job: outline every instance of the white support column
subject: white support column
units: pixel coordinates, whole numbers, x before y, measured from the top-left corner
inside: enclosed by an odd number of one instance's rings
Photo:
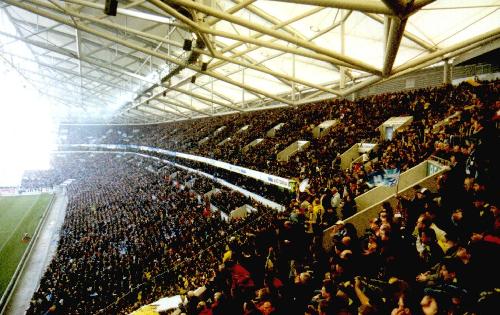
[[[292,54],[292,77],[296,78],[296,72],[295,74],[296,69],[296,65],[295,54]],[[292,81],[292,96],[291,94],[292,102],[295,106],[296,104],[295,94],[296,92],[295,81]]]
[[[389,33],[391,22],[391,20],[389,16],[384,16],[384,22],[383,20],[384,26],[384,30],[383,45],[383,49],[382,53],[385,54],[387,47]]]
[[[342,21],[340,25],[340,34],[341,54],[344,55],[345,53],[345,18],[344,20],[345,11],[340,9],[341,13],[341,21]],[[340,86],[339,86],[341,90],[345,88],[345,86],[346,68],[344,66],[340,66],[339,68],[340,72]]]
[[[211,109],[212,115],[215,114],[214,105],[214,86],[213,88],[214,79],[215,78],[211,77]]]
[[[448,59],[446,59],[444,60],[443,71],[443,82],[444,84],[448,84],[451,83],[451,66]]]
[[[245,89],[242,89],[242,103],[241,101],[242,107],[244,107],[245,101]],[[242,83],[244,86],[245,82],[245,68],[243,68],[242,71]]]
[[[390,28],[387,41],[383,67],[382,75],[386,77],[390,75],[392,70],[393,66],[401,41],[404,31],[406,25],[407,19],[391,18]]]

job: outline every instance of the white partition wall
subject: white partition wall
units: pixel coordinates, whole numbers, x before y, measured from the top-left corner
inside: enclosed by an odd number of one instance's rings
[[[309,147],[310,143],[309,141],[300,140],[291,144],[286,148],[277,154],[277,160],[280,162],[288,162],[291,157],[297,153],[305,150]]]
[[[320,138],[326,135],[331,131],[333,127],[334,127],[340,122],[337,120],[327,120],[316,126],[313,130],[313,137],[316,138]]]
[[[390,118],[379,126],[380,134],[382,140],[391,140],[394,134],[399,131],[403,129],[407,126],[411,124],[413,120],[413,116],[403,116],[399,117],[392,117]]]
[[[245,153],[252,147],[253,147],[259,144],[263,141],[265,140],[263,138],[259,138],[257,139],[256,139],[251,142],[250,143],[243,147],[242,152]]]
[[[278,124],[269,130],[267,131],[266,135],[269,137],[275,137],[277,130],[281,129],[284,125],[284,123],[280,123]]]

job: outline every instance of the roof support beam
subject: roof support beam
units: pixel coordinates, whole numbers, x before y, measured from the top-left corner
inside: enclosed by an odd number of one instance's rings
[[[132,112],[125,112],[119,115],[130,117],[128,118],[130,118],[138,120],[142,122],[143,123],[149,123],[148,119],[144,117],[148,117],[148,115],[145,115],[141,113],[137,114],[139,113],[134,112],[130,111]]]
[[[152,114],[156,116],[161,117],[162,119],[166,119],[169,118],[165,116],[165,112],[163,111],[157,110],[151,107],[147,106],[139,106],[135,108],[137,110]]]
[[[276,31],[257,24],[253,24],[246,20],[214,9],[196,2],[181,0],[170,0],[171,2],[220,18],[229,22],[234,23],[264,34],[289,42],[333,59],[337,62],[342,62],[345,66],[376,74],[380,72],[373,67],[359,60],[337,53],[314,44],[302,39],[297,38],[288,34]],[[187,24],[200,31],[212,33],[214,32],[221,33],[218,31],[207,28],[195,23],[181,15],[170,7],[159,0],[147,0],[162,9],[180,19]],[[239,36],[241,40],[245,41],[250,39],[250,37]]]
[[[40,42],[29,39],[24,39],[21,37],[4,32],[0,31],[0,34],[7,37],[13,38],[17,40],[20,40],[30,45],[32,45],[49,51],[54,52],[67,57],[73,58],[77,58],[76,54],[72,51],[68,49],[57,47],[59,46],[52,45],[45,43]]]
[[[340,25],[340,39],[341,53],[344,54],[345,52],[345,20],[341,19],[342,21]],[[339,87],[340,89],[344,89],[345,85],[346,72],[346,68],[341,66],[340,69],[340,74]],[[341,11],[341,15],[343,18],[344,14],[344,10],[340,10]]]
[[[104,92],[100,91],[90,91],[84,90],[80,91],[81,87],[79,83],[73,82],[70,80],[66,80],[48,75],[46,74],[26,69],[21,69],[21,70],[41,77],[41,79],[37,82],[42,83],[47,86],[51,82],[45,82],[42,80],[50,80],[54,81],[58,84],[66,85],[64,86],[69,87],[75,88],[79,90],[78,92],[83,94],[87,93],[87,94],[97,98],[102,101],[111,101],[108,99],[101,99],[96,95],[100,94],[104,97],[109,97],[113,100],[114,96]],[[67,93],[71,92],[70,90],[63,88],[61,90],[62,93]],[[49,88],[58,88],[58,86],[54,86],[50,85]]]
[[[180,117],[188,119],[191,117],[187,115],[177,111],[174,111],[167,109],[167,105],[164,104],[156,100],[158,104],[153,104],[151,103],[147,106],[156,109],[160,111],[163,111],[170,114]],[[168,108],[170,108],[169,106]]]
[[[274,24],[271,29],[278,29],[282,28],[286,31],[295,36],[299,38],[305,39],[303,35],[291,28],[286,26],[296,21],[306,17],[314,14],[324,9],[325,8],[315,8],[311,10],[305,12],[293,18],[286,21],[280,21],[264,12],[259,9],[249,5],[247,9],[256,14],[262,18],[267,20]],[[222,48],[222,53],[229,51],[233,52],[234,49],[244,44],[243,42],[239,42],[241,43],[236,43],[229,46],[219,44]],[[228,63],[227,61],[223,61],[221,60],[209,67],[209,69],[214,69]],[[292,85],[289,81],[279,77],[276,78],[292,88]],[[257,39],[265,35],[261,34],[256,34],[250,37]],[[246,54],[240,55],[243,58],[250,59]],[[237,3],[242,3],[241,0],[231,0]],[[255,65],[261,64],[259,63],[250,61]],[[255,47],[249,47],[249,49],[255,50]],[[265,66],[261,66],[267,69],[273,71]],[[271,40],[275,41],[276,39]]]
[[[213,56],[221,60],[218,64],[219,66],[221,61],[225,63],[229,62],[235,64],[268,74],[281,80],[292,81],[312,88],[316,88],[335,95],[338,95],[338,91],[333,90],[295,78],[294,77],[272,71],[265,67],[242,62],[235,59],[227,57],[219,53],[217,53]],[[164,38],[146,33],[141,31],[134,31],[117,24],[89,17],[70,10],[66,9],[65,13],[81,18],[90,20],[94,22],[125,31],[135,33],[139,36],[147,37],[161,42]],[[295,18],[285,23],[281,23],[276,26],[278,28],[284,25],[291,23],[299,18]],[[316,9],[312,12],[308,12],[307,15],[303,14],[298,17],[301,18],[320,11],[319,9]],[[206,51],[195,48],[196,52],[209,55]],[[89,56],[105,48],[102,48],[90,53],[86,55]],[[181,43],[173,42],[180,47]],[[231,109],[238,110],[235,107]],[[222,104],[218,104],[223,106]]]
[[[166,97],[175,101],[173,102],[167,102],[177,106],[195,112],[199,113],[205,116],[212,116],[212,115],[204,111],[197,109],[190,105],[189,105],[182,101],[177,98],[170,97],[168,94],[165,94],[165,98]],[[159,97],[160,97],[164,94],[165,90],[162,91],[157,93],[148,98],[146,98],[142,100],[138,103],[131,106],[127,108],[124,108],[123,111],[126,111],[131,109],[136,108],[144,104],[147,104],[149,101],[156,100],[160,101]]]
[[[493,50],[498,49],[500,48],[500,41],[495,41],[497,42],[492,42],[479,48],[460,55],[453,60],[453,65],[456,65],[468,60],[476,57],[489,52]]]
[[[126,47],[137,50],[142,52],[168,61],[179,65],[183,65],[181,61],[159,52],[156,52],[151,50],[129,42],[107,33],[103,32],[97,31],[85,25],[77,24],[77,27],[81,30],[94,35],[101,37],[110,41],[113,41]],[[216,72],[210,71],[201,72],[200,67],[192,65],[185,66],[190,69],[207,75],[230,84],[234,85],[252,92],[260,94],[280,102],[290,105],[292,105],[292,102],[280,97],[276,97],[273,93],[269,93],[248,85],[240,83]],[[22,3],[12,0],[3,0],[12,5],[22,8],[31,12],[70,26],[74,26],[74,24],[66,19],[59,16]]]
[[[193,110],[190,105],[184,102],[177,99],[175,99],[167,95],[166,94],[165,98],[158,97],[154,100],[171,108],[175,110],[180,114],[184,114],[187,116],[191,118],[190,116],[185,113],[180,111],[178,108],[184,108],[190,110],[190,114],[194,114],[192,113],[197,111]],[[208,113],[201,111],[202,112],[197,112],[205,116],[209,115]]]
[[[170,19],[166,17],[143,12],[134,10],[129,10],[128,8],[136,6],[140,4],[145,1],[139,1],[130,5],[126,5],[126,8],[120,7],[117,8],[117,12],[123,15],[159,23],[172,25],[179,26],[177,23],[173,23]],[[64,0],[64,2],[72,3],[87,7],[89,7],[100,10],[104,10],[104,3],[97,3],[88,1],[78,0]],[[103,16],[106,17],[106,15]]]
[[[90,20],[95,23],[100,23],[105,25],[110,22],[103,20],[102,21],[102,17],[106,17],[106,15],[99,17],[95,17],[81,14],[68,8],[64,8],[63,12],[67,15],[71,17],[72,21],[75,21],[73,17],[77,17],[84,20],[83,24],[88,24]],[[60,6],[55,6],[48,3],[35,0],[27,0],[27,1],[35,4],[42,7],[61,13]],[[91,56],[96,53],[109,48],[113,43],[103,46],[99,43],[96,43],[86,37],[85,40],[92,44],[97,45],[98,49],[88,53],[87,56]],[[133,55],[134,51],[127,53],[123,52],[117,49],[115,51],[119,53],[121,57],[116,59],[119,60],[124,57],[134,59],[138,62],[142,62],[143,60]],[[159,38],[160,43],[167,42],[170,44],[182,47],[182,44],[177,42],[171,41],[163,37]],[[129,28],[125,27],[122,27],[121,30],[128,34],[131,33]],[[152,28],[156,27],[156,25],[153,25],[140,32],[147,34],[146,31]],[[57,32],[60,34],[67,37],[72,38],[72,35],[61,32]],[[74,1],[72,2],[83,3],[87,3],[86,1]],[[70,27],[76,24],[74,22]],[[132,4],[125,7],[134,5]]]
[[[77,29],[75,29],[75,37],[77,52],[78,64],[79,74],[81,78],[82,74],[81,57],[82,56],[81,49],[81,40],[80,31]]]
[[[329,88],[303,80],[285,74],[277,73],[266,68],[258,65],[254,65],[238,61],[231,57],[227,57],[217,52],[215,55],[216,58],[229,62],[240,65],[240,66],[248,68],[268,74],[275,77],[280,78],[301,84],[309,87],[316,88],[335,95],[339,95],[339,91],[333,90]]]
[[[412,6],[412,12],[409,14],[417,12],[419,10],[423,7],[434,2],[436,0],[415,0]]]
[[[296,21],[314,14],[320,12],[324,8],[315,8],[305,12],[299,15],[294,18],[279,23],[272,26],[272,29],[278,30]],[[237,48],[244,44],[243,42],[239,42],[223,48],[222,49],[221,53],[224,53],[228,51],[232,51]],[[210,69],[226,64],[226,62],[220,61],[208,67]],[[255,34],[250,37],[257,39],[263,36],[263,34]],[[254,46],[254,48],[250,48],[244,51],[246,53],[259,48]],[[270,41],[277,41],[277,39],[273,39]],[[239,57],[245,54],[238,54]]]
[[[43,94],[51,98],[54,98],[67,104],[73,107],[78,106],[73,98],[64,97],[60,96],[64,94],[62,94],[56,95],[52,93],[50,93],[45,90],[39,90],[39,93]],[[78,102],[81,104],[86,104],[86,106],[101,107],[104,105],[102,103],[98,103],[91,101],[88,99],[83,99]]]
[[[74,71],[69,69],[63,68],[53,65],[48,64],[24,57],[18,56],[14,54],[8,54],[11,55],[22,60],[23,60],[36,63],[41,66],[58,72],[66,73],[74,77],[78,77],[78,73],[74,72]],[[86,77],[88,76],[83,76],[83,79],[91,82],[94,81],[112,88],[128,91],[128,90],[124,88],[119,86],[92,76]],[[6,54],[8,53],[3,53]]]
[[[429,51],[433,52],[439,49],[435,46],[434,45],[429,43],[417,36],[410,32],[406,30],[405,30],[403,34],[404,37],[412,41],[423,48],[424,48]],[[378,22],[382,24],[384,24],[384,18],[381,17],[375,14],[367,13],[365,13],[365,15]]]
[[[27,58],[8,53],[3,54],[9,55],[22,60],[29,62],[36,63],[41,67],[46,68],[53,71],[51,73],[59,75],[63,75],[64,79],[54,77],[48,75],[43,72],[34,72],[25,68],[24,70],[47,79],[58,80],[58,82],[64,84],[68,84],[79,89],[78,93],[85,93],[85,90],[82,90],[80,84],[72,81],[74,78],[78,78],[78,74],[72,70],[57,67]],[[94,81],[101,82],[102,84],[110,86],[110,87],[124,90],[123,88],[111,85],[111,84],[101,80],[97,78],[91,78],[83,77],[83,79],[88,80],[90,84]],[[93,92],[88,92],[93,93],[101,94],[105,96],[114,97],[105,92],[93,89]],[[66,77],[62,74],[67,74],[72,77]],[[41,80],[40,83],[44,83]],[[98,97],[92,94],[91,95]]]
[[[392,69],[401,41],[404,31],[406,25],[407,19],[402,20],[396,17],[391,19],[389,34],[386,46],[384,62],[382,74],[384,76],[388,76]]]
[[[168,92],[169,90],[176,91],[180,93],[188,95],[199,100],[199,101],[204,103],[208,105],[211,105],[212,103],[225,107],[242,112],[243,110],[221,102],[210,99],[198,94],[185,90],[179,88],[171,87],[167,87],[166,89],[161,91],[161,92],[155,94],[149,98],[147,98],[143,100],[137,104],[134,104],[134,107],[143,104],[144,102],[152,100],[158,98],[159,96],[163,95],[164,92]],[[192,106],[188,106],[190,107],[188,108],[192,110]],[[180,100],[176,99],[177,102],[180,102]],[[206,113],[204,112],[199,112],[202,113]]]
[[[241,66],[251,68],[257,71],[260,71],[275,77],[286,82],[284,83],[290,85],[286,80],[291,81],[298,80],[289,76],[278,73],[268,69],[268,68],[262,66],[258,67],[248,63],[244,63],[236,60],[232,58],[227,57],[219,53],[216,53],[212,56],[221,60],[221,62],[227,63],[227,62],[240,65]],[[205,51],[194,47],[194,51],[202,54],[211,55]],[[152,36],[144,33],[145,37],[148,37],[155,40],[161,40],[156,36]],[[119,25],[112,25],[108,21],[108,26],[118,28],[122,27]],[[300,80],[302,82],[296,82],[304,85],[309,86],[308,82]],[[325,92],[335,94],[335,91],[331,91],[325,90]],[[217,95],[221,98],[228,99],[219,95]],[[180,48],[181,45],[182,44],[176,43]],[[130,32],[130,28],[126,30]],[[315,87],[314,85],[309,87]],[[213,68],[212,66],[208,68]]]
[[[33,32],[17,39],[15,39],[12,41],[0,44],[0,48],[11,44],[16,42],[20,40],[23,41],[33,36],[39,35],[39,34],[50,31],[59,26],[61,24],[57,23],[47,28],[43,28],[35,32]],[[10,16],[10,20],[17,23],[12,23],[15,24],[20,22],[37,26],[37,24],[26,22],[28,21],[24,21],[11,17]],[[6,12],[7,12],[6,9],[2,9]]]
[[[175,101],[175,103],[169,102],[171,104],[175,104],[175,106],[186,109],[193,112],[196,112],[204,116],[208,116],[210,117],[213,115],[211,114],[206,112],[195,108],[177,99],[174,99]],[[158,101],[167,103],[168,102],[162,99],[156,98]],[[167,96],[169,99],[173,99],[174,98],[171,98]]]
[[[156,115],[146,111],[135,109],[131,109],[130,113],[135,114],[138,116],[144,117],[144,116],[148,117],[152,117],[155,122],[158,122],[166,118],[163,116]],[[158,117],[161,117],[161,119],[158,119]]]
[[[203,89],[204,90],[210,93],[211,93],[219,98],[231,103],[233,103],[233,101],[231,99],[224,95],[218,92],[208,88],[203,85],[199,85],[195,83],[195,88],[192,89],[194,90],[197,88]],[[257,96],[260,97],[260,95]],[[178,87],[177,85],[176,87]]]
[[[365,12],[381,14],[388,15],[393,15],[396,13],[391,9],[377,1],[369,0],[358,1],[334,0],[275,0],[273,1],[284,2],[302,4],[343,9]]]
[[[342,90],[344,97],[345,97],[357,91],[370,86],[382,80],[384,78],[380,77],[374,76],[372,77],[367,79],[355,85],[354,85],[347,89],[343,91]]]
[[[407,6],[407,0],[382,0],[386,6],[390,8],[396,15],[400,15],[404,13],[405,13]]]
[[[71,50],[69,50],[62,47],[59,47],[62,53],[64,49],[69,53],[64,55],[70,58],[68,59],[59,59],[55,66],[56,66],[62,63],[68,63],[75,59],[79,64],[83,58],[76,58],[77,54],[71,55],[74,52]],[[98,52],[106,49],[115,43],[111,43],[103,47],[101,47],[87,54],[87,57],[91,57],[94,54]],[[51,31],[57,34],[69,38],[67,39],[72,39],[73,35],[62,32],[55,30]],[[131,56],[131,53],[126,53],[119,51],[122,57],[129,57],[138,61],[142,61],[135,56]],[[34,27],[32,23],[25,21],[16,20],[17,23],[23,23],[28,25]],[[99,46],[100,45],[89,39],[85,38],[88,43]],[[38,32],[48,31],[53,27],[47,28]],[[32,34],[25,36],[28,37],[35,35],[35,33]],[[37,41],[33,41],[33,44],[40,43]],[[51,8],[46,3],[47,8]],[[74,66],[78,68],[78,64]],[[93,68],[90,72],[94,71]],[[58,27],[61,24],[57,24]],[[49,58],[54,58],[52,56]],[[120,58],[116,59],[119,60]],[[40,48],[46,48],[45,47]],[[30,43],[32,42],[27,42]]]
[[[126,70],[116,65],[109,64],[105,63],[100,60],[93,58],[92,58],[85,57],[81,60],[91,65],[100,67],[106,69],[110,70],[110,71],[124,75],[126,75],[135,79],[143,81],[150,83],[152,83],[151,81],[142,76]]]
[[[412,72],[416,70],[436,63],[441,60],[451,58],[491,42],[500,40],[500,28],[496,29],[465,41],[440,50],[423,57],[418,58],[411,62],[409,62],[393,70],[391,75],[386,78],[376,77],[374,76],[342,92],[346,96],[361,89],[365,88],[379,82],[384,82],[389,80]]]
[[[273,16],[252,5],[245,6],[247,10],[265,20],[273,24],[273,27],[282,23],[283,22],[279,20]],[[305,37],[300,33],[290,26],[283,26],[282,29],[288,33],[293,36],[301,39],[305,39]],[[241,3],[241,0],[231,0],[236,3]],[[316,8],[313,10],[317,11],[316,10],[320,11],[325,8]]]
[[[455,52],[459,50],[467,47],[471,47],[476,48],[478,43],[481,44],[485,42],[483,41],[490,42],[496,40],[500,37],[500,27],[483,34],[474,37],[459,43],[450,46],[444,49],[439,50],[424,56],[417,58],[402,65],[392,70],[392,75],[406,70],[412,68],[416,67],[427,62],[444,56],[450,53]]]
[[[174,87],[169,87],[171,88],[167,88],[167,90],[170,89],[178,92],[184,94],[188,95],[197,99],[201,101],[205,101],[207,105],[208,104],[212,104],[212,103],[225,107],[241,112],[243,112],[243,110],[242,109],[222,102],[216,101],[202,95],[194,93],[190,91]]]
[[[311,41],[319,37],[341,25],[341,23],[345,21],[350,15],[353,11],[348,11],[343,17],[342,19],[336,22],[322,30],[313,36],[306,40]],[[246,50],[235,53],[230,57],[233,59],[242,55],[244,55],[252,51],[256,50],[260,48],[259,46],[254,46]],[[285,52],[281,52],[277,54],[266,58],[255,64],[258,65],[270,60],[277,58],[285,54]],[[214,68],[220,66],[227,63],[226,61],[219,61],[208,68]],[[222,50],[223,53],[228,49],[232,47],[234,48],[239,47],[243,43],[236,43]],[[241,69],[239,69],[227,74],[232,75],[241,71]],[[326,91],[323,89],[317,88],[324,92],[333,93],[330,91]],[[352,79],[352,76],[346,71],[346,75]],[[292,20],[282,22],[288,24]],[[336,92],[332,94],[340,93],[336,90],[331,90]],[[303,84],[306,86],[313,87],[307,84]],[[263,34],[258,34],[254,36],[258,36]],[[270,41],[274,41],[277,39],[273,39]]]

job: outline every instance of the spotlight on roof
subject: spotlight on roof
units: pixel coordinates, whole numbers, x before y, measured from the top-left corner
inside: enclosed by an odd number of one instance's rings
[[[186,39],[185,38],[183,46],[183,50],[187,51],[191,51],[192,45],[192,40]]]
[[[105,3],[104,12],[106,15],[115,16],[117,15],[118,0],[106,0]]]

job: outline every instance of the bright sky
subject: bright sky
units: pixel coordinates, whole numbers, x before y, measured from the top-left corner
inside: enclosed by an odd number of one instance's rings
[[[56,126],[51,117],[51,108],[45,98],[39,95],[15,70],[11,69],[4,63],[0,61],[0,75],[1,79],[0,90],[0,146],[1,150],[0,157],[0,186],[15,186],[20,184],[22,176],[24,170],[41,169],[48,169],[50,160],[50,151],[54,149],[56,138]]]

